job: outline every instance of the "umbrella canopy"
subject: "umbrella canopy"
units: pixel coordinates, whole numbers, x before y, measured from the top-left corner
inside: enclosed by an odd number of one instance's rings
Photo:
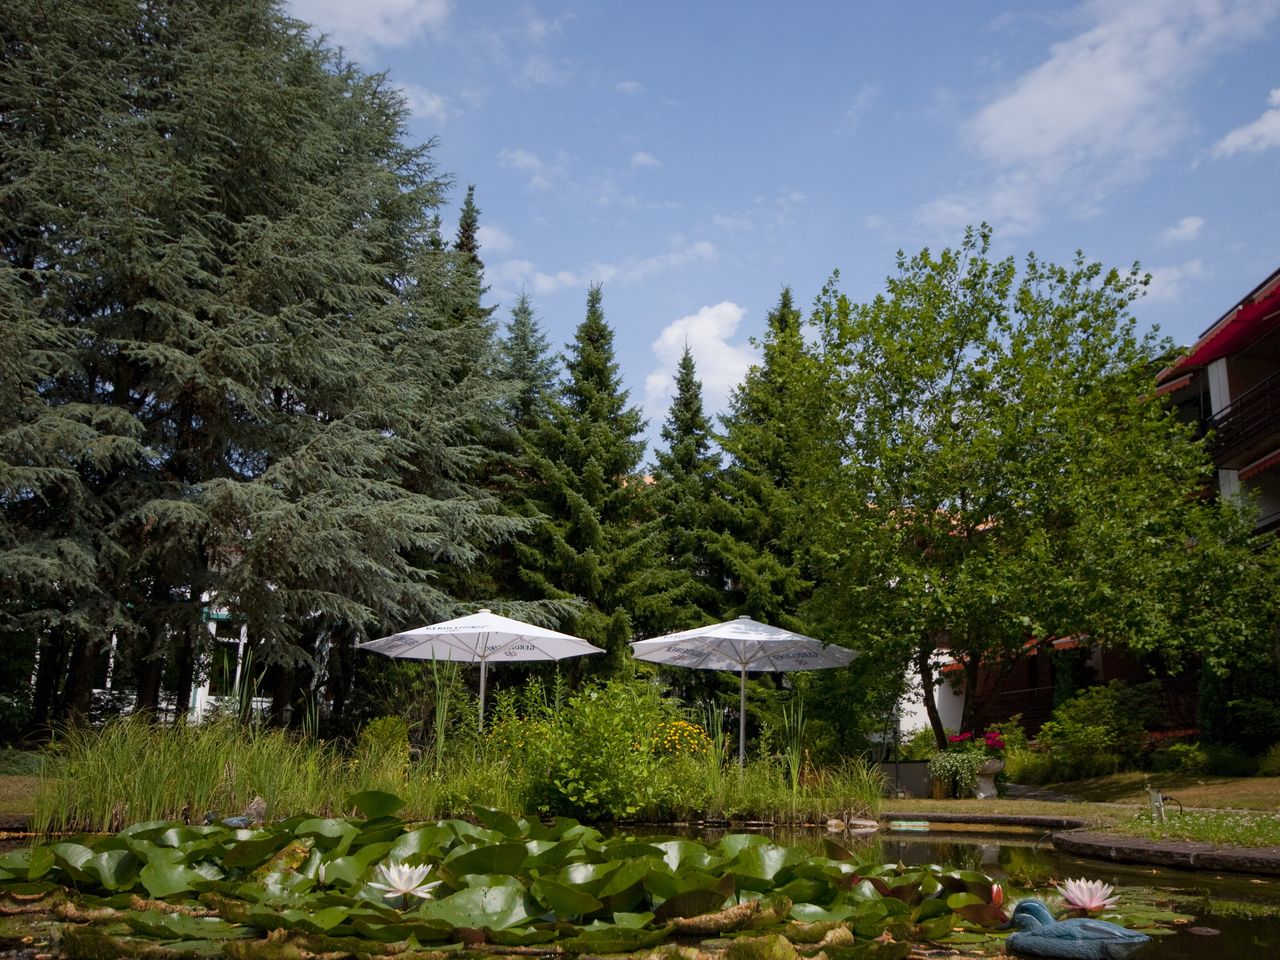
[[[480,723],[483,724],[487,670],[490,661],[506,662],[549,661],[605,652],[580,638],[499,615],[485,609],[474,614],[418,628],[359,644],[358,648],[392,657],[480,664]]]
[[[742,616],[734,620],[631,643],[635,659],[696,669],[733,670],[740,672],[740,731],[739,756],[740,766],[745,760],[746,676],[751,671],[781,672],[840,667],[848,664],[857,656],[856,652]]]

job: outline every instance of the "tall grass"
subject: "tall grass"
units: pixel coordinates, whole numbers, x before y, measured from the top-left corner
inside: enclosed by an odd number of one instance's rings
[[[407,802],[402,815],[415,820],[468,815],[475,804],[534,815],[533,799],[547,773],[525,757],[459,737],[453,748],[436,751],[422,762],[410,764],[404,736],[364,737],[347,754],[334,744],[225,717],[200,724],[155,725],[137,717],[115,720],[98,730],[67,730],[45,751],[32,824],[35,832],[113,831],[133,822],[176,819],[200,822],[208,811],[224,817],[243,812],[255,797],[263,798],[269,820],[302,812],[324,815],[344,815],[350,795],[370,788],[396,793]],[[797,823],[873,815],[884,785],[880,775],[869,765],[857,760],[796,776],[788,765],[758,760],[741,769],[728,757],[723,728],[711,723],[712,749],[671,758],[655,768],[658,800],[639,816],[656,820],[712,818]]]
[[[165,819],[201,819],[207,811],[225,816],[241,812],[258,795],[266,802],[267,816],[282,816],[299,809],[333,810],[341,801],[346,779],[343,760],[332,747],[278,730],[241,725],[229,718],[198,724],[154,725],[139,717],[115,719],[98,730],[72,729],[63,732],[46,752],[45,767],[35,801],[33,828],[38,832],[57,830],[116,830],[131,822]]]

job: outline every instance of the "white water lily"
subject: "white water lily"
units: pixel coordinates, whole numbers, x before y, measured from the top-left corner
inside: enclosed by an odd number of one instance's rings
[[[1112,895],[1114,887],[1101,881],[1079,878],[1066,880],[1063,884],[1056,886],[1057,891],[1062,895],[1065,906],[1071,909],[1095,912],[1114,907],[1119,898]]]
[[[384,891],[384,895],[401,897],[411,895],[423,899],[429,898],[433,890],[439,885],[440,881],[424,882],[430,872],[430,867],[425,865],[411,866],[401,862],[388,861],[379,865],[369,887]]]

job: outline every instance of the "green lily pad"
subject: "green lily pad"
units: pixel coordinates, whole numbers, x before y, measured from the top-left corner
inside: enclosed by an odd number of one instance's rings
[[[535,907],[521,884],[513,879],[509,885],[467,888],[443,899],[424,903],[420,913],[426,918],[443,920],[457,927],[490,927],[501,929],[517,926],[535,916]]]
[[[441,864],[441,875],[448,880],[470,874],[516,874],[524,864],[529,853],[524,844],[517,841],[511,841],[493,844],[460,846],[450,853]]]
[[[135,884],[144,863],[129,850],[112,850],[96,853],[82,863],[81,868],[96,879],[104,887],[112,891],[127,890]]]
[[[854,908],[847,904],[839,904],[826,908],[810,903],[793,903],[790,913],[791,917],[799,921],[809,923],[828,921],[843,921],[854,915]]]
[[[147,936],[164,940],[222,940],[255,936],[254,931],[216,917],[193,917],[156,911],[134,911],[125,915],[125,922],[133,929]]]
[[[268,835],[250,838],[238,842],[223,856],[223,865],[232,868],[250,868],[258,866],[265,862],[289,841],[289,836],[284,834]]]
[[[603,903],[584,890],[547,878],[540,878],[531,885],[530,892],[544,906],[550,909],[560,918],[578,917],[600,910]]]
[[[473,806],[472,811],[477,820],[488,829],[496,831],[505,837],[511,839],[527,836],[528,821],[519,821],[509,814],[495,809],[479,806]]]
[[[355,794],[347,799],[347,807],[354,807],[362,813],[365,818],[370,820],[394,815],[405,806],[405,801],[394,794],[388,792],[376,790],[366,790]]]
[[[196,890],[195,884],[208,879],[204,874],[182,864],[164,863],[149,863],[140,870],[139,878],[151,896],[160,899],[172,896],[176,894]]]

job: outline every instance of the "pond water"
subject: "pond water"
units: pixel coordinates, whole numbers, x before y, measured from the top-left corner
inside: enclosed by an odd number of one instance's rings
[[[882,831],[861,838],[812,829],[776,828],[763,831],[782,844],[802,846],[821,854],[825,837],[831,836],[861,859],[871,862],[899,862],[909,865],[937,863],[985,872],[1013,890],[1074,877],[1102,880],[1119,888],[1146,887],[1173,901],[1176,910],[1195,916],[1195,923],[1166,936],[1157,937],[1136,956],[1136,960],[1202,960],[1213,956],[1227,960],[1267,960],[1280,957],[1280,879],[1172,870],[1084,859],[1056,851],[1047,834],[1013,833]],[[716,828],[630,827],[626,832],[644,835],[679,835],[713,843],[727,831]],[[1195,930],[1213,929],[1217,934],[1191,933]]]

